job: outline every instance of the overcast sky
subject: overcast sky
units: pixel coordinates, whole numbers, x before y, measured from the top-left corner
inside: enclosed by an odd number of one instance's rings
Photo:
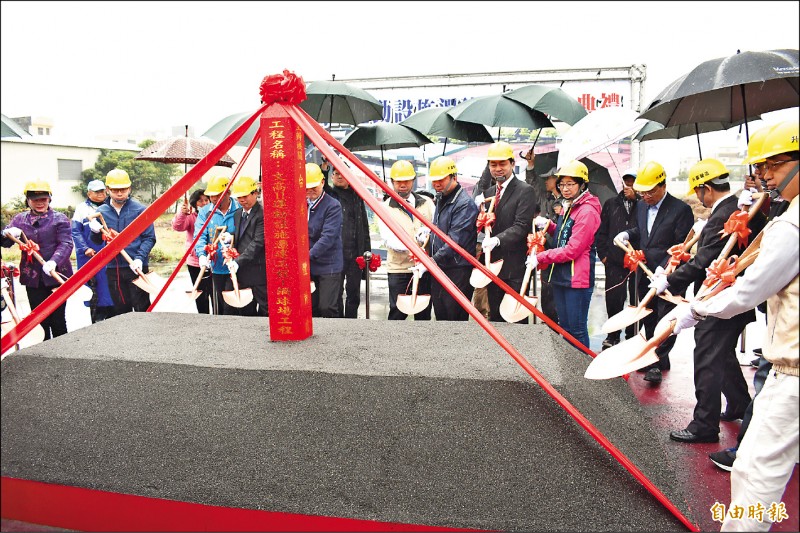
[[[289,69],[308,81],[319,79],[411,75],[647,65],[643,104],[648,104],[670,82],[703,61],[744,51],[799,47],[798,2],[430,2],[27,2],[1,1],[1,108],[6,116],[45,116],[54,119],[57,133],[94,135],[191,125],[198,136],[224,116],[257,108],[262,77]]]

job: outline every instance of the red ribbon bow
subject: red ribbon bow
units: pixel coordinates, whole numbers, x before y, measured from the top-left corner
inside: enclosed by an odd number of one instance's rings
[[[235,248],[231,247],[226,247],[225,249],[224,247],[222,254],[225,260],[235,260],[240,255],[239,253]]]
[[[6,265],[2,265],[2,276],[5,277],[12,276],[17,277],[21,274],[19,270],[14,264],[8,264]]]
[[[363,256],[359,256],[355,259],[357,263],[357,264],[362,271],[365,268],[366,264],[365,260]]]
[[[672,267],[673,269],[678,266],[682,262],[688,262],[692,256],[688,252],[684,251],[682,243],[678,245],[675,245],[668,249],[668,253],[671,257],[668,262],[668,266]]]
[[[293,105],[296,105],[307,99],[305,84],[302,78],[289,71],[284,69],[282,74],[275,74],[264,77],[260,86],[260,91],[261,99],[264,104],[269,104],[277,102]]]
[[[30,262],[34,256],[34,253],[38,252],[40,248],[38,244],[33,241],[28,239],[27,243],[19,244],[21,252],[27,252],[27,257]]]
[[[103,232],[102,237],[103,241],[105,241],[109,243],[115,239],[118,235],[117,231],[113,229],[109,229],[108,232]]]
[[[209,244],[204,246],[204,251],[205,251],[210,262],[214,262],[217,252],[216,246],[214,246]]]
[[[375,272],[380,267],[381,263],[381,257],[377,254],[372,254],[369,265],[370,272]],[[363,270],[367,266],[365,260],[363,256],[359,256],[355,259],[360,269]]]
[[[476,224],[479,231],[485,227],[492,227],[496,219],[495,213],[488,213],[483,211],[478,215]]]
[[[719,281],[721,281],[729,285],[734,283],[736,276],[735,269],[738,258],[737,256],[733,256],[727,259],[718,259],[713,261],[710,266],[706,269],[707,277],[703,284],[704,286],[711,287]]]
[[[720,231],[722,239],[729,235],[736,234],[737,236],[737,243],[739,247],[744,248],[747,244],[751,231],[747,225],[749,217],[748,213],[745,211],[737,211],[732,213],[728,220],[724,223],[723,230]]]
[[[635,271],[639,263],[645,261],[645,256],[643,250],[634,250],[627,253],[624,257],[623,263],[624,267],[628,268],[631,272]]]
[[[543,234],[537,233],[532,233],[527,235],[527,243],[528,247],[527,252],[527,256],[534,252],[538,253],[544,250],[546,240]]]

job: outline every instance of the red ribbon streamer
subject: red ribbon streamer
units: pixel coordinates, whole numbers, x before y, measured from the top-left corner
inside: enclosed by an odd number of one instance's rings
[[[735,269],[738,256],[732,256],[727,259],[718,259],[712,262],[710,266],[706,269],[707,277],[703,284],[705,287],[711,287],[719,281],[732,285],[735,281],[736,276]]]
[[[675,245],[668,249],[668,253],[671,257],[668,262],[668,266],[674,269],[682,262],[687,262],[691,259],[691,255],[683,249],[683,245],[682,244],[678,245]]]
[[[527,242],[528,246],[527,253],[529,255],[533,252],[539,253],[544,250],[546,240],[544,235],[537,233],[527,234]]]
[[[481,212],[478,216],[476,223],[478,229],[480,230],[486,227],[492,227],[496,219],[496,217],[494,213]]]
[[[222,254],[223,256],[226,260],[235,260],[240,255],[236,249],[232,247],[227,247],[223,250]]]
[[[629,252],[625,255],[623,263],[624,267],[628,268],[631,272],[635,271],[639,263],[645,261],[645,256],[643,250],[634,250]]]
[[[746,211],[737,211],[732,213],[728,220],[724,223],[723,230],[720,231],[722,239],[729,235],[736,234],[737,236],[737,243],[740,248],[746,247],[751,231],[748,226],[749,216]]]
[[[20,250],[27,253],[28,261],[32,261],[35,253],[39,251],[39,245],[32,240],[28,239],[27,243],[19,244]]]

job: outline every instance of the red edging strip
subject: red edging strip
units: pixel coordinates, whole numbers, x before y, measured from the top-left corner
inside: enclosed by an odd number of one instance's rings
[[[458,531],[487,531],[480,530],[442,527],[265,511],[208,505],[110,492],[27,480],[2,476],[0,480],[0,515],[5,519],[80,531],[198,531],[234,531],[238,532],[279,531]]]

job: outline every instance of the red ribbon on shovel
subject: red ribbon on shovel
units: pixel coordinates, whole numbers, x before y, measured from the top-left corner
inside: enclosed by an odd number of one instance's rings
[[[732,256],[727,259],[723,258],[713,261],[710,266],[706,269],[707,277],[703,284],[705,286],[710,287],[714,285],[719,281],[729,284],[733,284],[736,277],[736,263],[738,259],[738,256]]]
[[[639,263],[645,261],[645,256],[643,250],[634,250],[627,253],[624,257],[623,263],[624,267],[628,268],[631,272],[635,271]]]
[[[691,258],[691,254],[685,251],[683,245],[679,244],[680,245],[675,245],[668,249],[667,253],[671,256],[668,262],[668,266],[673,270],[679,266],[681,262],[688,262]]]
[[[26,243],[19,243],[18,245],[21,251],[27,253],[28,261],[32,261],[35,253],[39,251],[39,245],[32,240],[28,239]]]
[[[748,211],[738,211],[733,213],[724,224],[723,229],[719,232],[723,240],[727,235],[737,234],[737,243],[740,248],[746,247],[748,242],[748,238],[751,232],[748,226],[749,216]]]

